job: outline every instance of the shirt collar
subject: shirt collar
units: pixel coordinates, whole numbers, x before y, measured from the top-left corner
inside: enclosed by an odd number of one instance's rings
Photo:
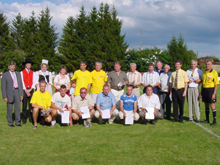
[[[83,101],[81,96],[79,95],[80,97],[80,101]],[[87,100],[87,94],[86,97],[85,96],[84,100]]]
[[[110,97],[109,93],[110,93],[109,91],[107,96],[102,92],[102,94],[104,97]]]

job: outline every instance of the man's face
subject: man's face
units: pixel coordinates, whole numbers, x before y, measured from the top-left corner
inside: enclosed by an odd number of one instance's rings
[[[80,67],[81,70],[85,70],[87,66],[86,64],[82,63],[81,62]]]
[[[151,96],[153,92],[152,87],[147,87],[146,92],[147,96]]]
[[[175,69],[178,70],[180,69],[182,65],[178,62],[176,63],[175,64]]]
[[[61,88],[60,90],[60,94],[63,98],[65,96],[66,92],[66,88]]]
[[[206,62],[206,69],[208,70],[212,68],[212,63],[209,61],[210,62]]]
[[[40,83],[39,86],[40,86],[40,90],[41,92],[45,92],[46,87],[46,83]]]
[[[80,94],[81,98],[85,98],[87,93],[87,90],[86,89],[82,89],[81,91],[80,89]]]
[[[114,69],[116,72],[120,71],[121,67],[119,64],[115,64],[114,67]]]
[[[109,92],[109,87],[104,87],[103,90],[104,95],[107,96]]]
[[[44,72],[46,72],[47,68],[47,66],[48,65],[44,64],[41,66],[41,70]]]
[[[157,62],[157,69],[160,70],[162,69],[162,63],[161,62]]]
[[[132,73],[133,72],[136,70],[136,66],[134,65],[130,65],[130,69]]]
[[[196,70],[197,64],[194,60],[191,64],[191,67],[194,71],[195,68]]]
[[[152,73],[154,69],[154,66],[149,66],[148,69],[149,72]]]
[[[95,67],[97,71],[100,71],[102,67],[103,66],[99,63],[96,63]]]
[[[31,67],[31,63],[27,63],[26,65],[25,63],[25,66],[29,71]]]
[[[8,69],[12,72],[16,69],[16,65],[10,65],[9,64]]]
[[[167,73],[169,72],[170,68],[167,66],[164,67],[164,72]]]
[[[129,97],[132,93],[133,89],[132,87],[131,87],[127,87],[126,92]]]

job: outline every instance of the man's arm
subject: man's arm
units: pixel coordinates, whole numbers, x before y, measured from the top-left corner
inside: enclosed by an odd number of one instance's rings
[[[51,102],[51,108],[59,110],[62,114],[63,111],[62,108],[56,106],[54,102]]]
[[[110,112],[110,116],[111,116],[116,107],[116,104],[114,104],[113,103],[112,108]]]
[[[32,103],[32,107],[35,108],[42,109],[44,112],[46,110],[45,107],[37,105],[37,104]]]
[[[172,89],[173,85],[174,84],[170,83],[170,94],[172,97]]]
[[[102,117],[102,112],[100,108],[100,105],[96,105],[96,108],[97,110],[100,114]]]
[[[134,115],[137,111],[137,101],[135,101],[134,104]]]
[[[154,112],[155,116],[156,115],[159,109],[156,108]]]
[[[183,83],[185,84],[184,93],[183,92],[183,97],[185,97],[187,92],[188,86],[188,82]]]
[[[4,72],[2,76],[1,85],[2,95],[5,102],[9,102],[8,101],[6,90],[6,83],[7,85],[5,74]]]
[[[91,84],[88,84],[87,88],[87,92],[88,94],[91,87]]]
[[[123,101],[120,100],[120,109],[124,115],[125,117],[126,115],[126,114],[123,108]]]
[[[216,94],[218,87],[218,85],[215,85],[214,88],[214,92],[212,96],[212,100],[216,99]]]

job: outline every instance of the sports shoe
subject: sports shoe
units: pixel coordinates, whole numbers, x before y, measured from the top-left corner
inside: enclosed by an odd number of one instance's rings
[[[205,124],[209,123],[209,121],[205,120],[204,121],[200,123]]]
[[[56,123],[56,121],[51,121],[51,127],[55,127]]]
[[[209,125],[211,126],[216,126],[217,124],[217,122],[213,122],[213,123]]]
[[[84,120],[84,124],[85,128],[87,128],[91,126],[91,122],[87,120]]]
[[[109,124],[113,124],[113,122],[111,121],[109,121]]]

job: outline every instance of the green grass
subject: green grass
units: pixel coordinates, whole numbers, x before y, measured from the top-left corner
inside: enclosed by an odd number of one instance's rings
[[[85,129],[82,125],[69,127],[70,126],[61,126],[57,124],[55,128],[39,126],[37,130],[32,130],[32,124],[28,123],[22,127],[11,128],[7,125],[6,114],[6,105],[1,98],[0,103],[1,108],[0,113],[0,136],[1,140],[0,147],[0,164],[188,164],[220,164],[220,140],[196,125],[196,124],[185,121],[185,124],[175,123],[171,123],[166,120],[160,120],[154,125],[143,125],[136,123],[131,126],[125,126],[115,123],[112,125],[99,125],[93,122],[93,127]],[[212,127],[208,125],[203,125],[220,135],[220,126]],[[220,110],[219,103],[217,103],[217,121],[220,125]],[[201,102],[201,120],[205,119],[204,105]],[[185,116],[188,116],[187,103],[185,106]],[[210,117],[212,122],[212,113]],[[218,90],[218,98],[220,93]]]

